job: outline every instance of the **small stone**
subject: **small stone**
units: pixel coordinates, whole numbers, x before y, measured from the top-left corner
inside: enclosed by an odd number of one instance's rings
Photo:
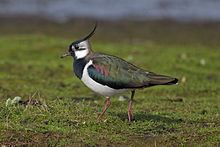
[[[205,59],[201,59],[200,61],[200,65],[205,66],[206,64],[206,63]]]
[[[127,56],[127,60],[126,58],[127,61],[132,61],[133,60],[133,56],[131,55]]]
[[[11,98],[8,98],[6,101],[6,107],[10,105],[11,105],[12,102],[10,101],[12,101]]]
[[[125,101],[127,99],[123,96],[119,96],[118,100],[121,101]]]
[[[180,56],[180,57],[182,60],[186,60],[187,58],[187,54],[186,53],[182,53]]]
[[[18,102],[21,101],[21,97],[17,96],[11,101],[12,106],[14,104],[20,103]]]
[[[181,79],[181,83],[185,83],[186,81],[186,77],[184,75]]]

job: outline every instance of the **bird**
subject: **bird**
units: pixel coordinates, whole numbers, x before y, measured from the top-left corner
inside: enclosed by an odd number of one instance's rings
[[[103,116],[111,104],[110,98],[115,95],[128,91],[130,91],[131,95],[128,104],[128,109],[127,113],[128,117],[128,121],[130,122],[134,120],[133,111],[133,104],[135,92],[136,90],[159,85],[173,85],[178,84],[178,79],[173,77],[159,74],[140,68],[133,64],[128,62],[123,59],[116,56],[106,54],[93,51],[90,41],[90,39],[94,34],[97,27],[97,22],[92,31],[87,35],[81,39],[75,41],[71,43],[68,47],[67,52],[62,55],[61,58],[69,56],[73,56],[73,70],[77,78],[78,78],[89,88],[96,93],[100,94],[106,98],[104,107],[103,108],[101,114],[98,115],[98,120],[100,120]]]

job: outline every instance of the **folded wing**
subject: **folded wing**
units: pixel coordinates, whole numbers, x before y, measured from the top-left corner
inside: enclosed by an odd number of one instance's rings
[[[156,85],[170,85],[175,84],[179,81],[175,78],[174,78],[167,76],[162,75],[158,75],[152,72],[147,71],[139,68],[130,63],[129,63],[122,59],[118,58],[114,56],[105,55],[101,54],[98,54],[92,58],[93,64],[88,67],[88,73],[91,78],[97,82],[115,89],[128,89],[139,88],[148,87]]]

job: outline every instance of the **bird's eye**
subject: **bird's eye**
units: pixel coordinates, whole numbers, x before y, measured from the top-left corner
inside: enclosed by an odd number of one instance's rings
[[[80,48],[79,47],[77,43],[75,46],[74,44],[74,47],[76,50]]]

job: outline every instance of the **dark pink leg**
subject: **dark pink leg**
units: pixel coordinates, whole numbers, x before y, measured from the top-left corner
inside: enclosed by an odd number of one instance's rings
[[[128,120],[130,123],[133,119],[133,116],[132,103],[135,92],[136,91],[132,91],[131,95],[131,99],[129,100],[128,109]]]
[[[133,119],[132,105],[132,101],[130,99],[128,106],[128,120],[130,123]]]
[[[101,114],[98,116],[98,120],[104,115],[109,106],[110,106],[111,102],[109,97],[107,97],[105,103],[105,105],[103,109]]]

